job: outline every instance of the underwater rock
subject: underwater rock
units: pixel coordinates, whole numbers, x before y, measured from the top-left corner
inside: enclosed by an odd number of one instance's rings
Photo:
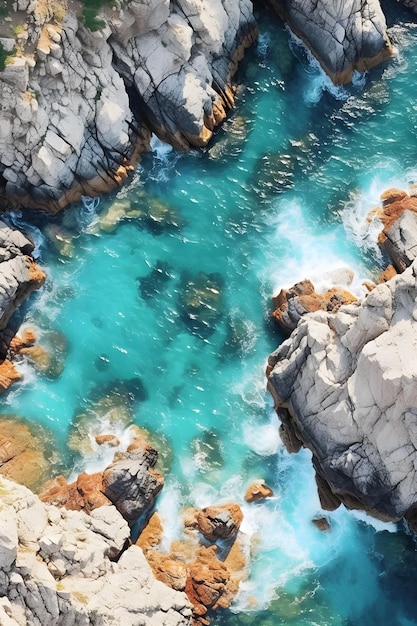
[[[215,331],[216,324],[221,317],[223,308],[222,301],[222,279],[220,275],[216,273],[207,274],[202,271],[197,274],[192,276],[186,275],[183,278],[183,284],[180,296],[180,303],[183,309],[183,313],[182,318],[189,328],[191,332],[205,338]]]
[[[133,219],[140,218],[143,212],[137,207],[132,208],[130,199],[124,198],[122,199],[117,199],[104,211],[100,212],[98,221],[95,228],[107,233],[114,232],[122,221],[126,219]]]
[[[244,499],[248,502],[255,502],[273,496],[273,492],[271,488],[266,485],[264,481],[259,480],[252,483],[248,487],[245,493]]]
[[[302,317],[308,313],[320,310],[336,312],[341,305],[355,302],[358,299],[346,290],[339,287],[333,287],[321,293],[316,292],[314,286],[310,280],[303,280],[292,287],[288,290],[282,289],[279,294],[272,299],[275,308],[272,314],[273,318],[288,335],[294,330]]]
[[[172,269],[168,262],[157,260],[154,267],[148,275],[139,278],[139,289],[142,299],[149,299],[164,291],[166,284],[170,281],[172,277],[171,273]]]
[[[46,443],[51,440],[50,435],[38,428],[31,428],[15,416],[1,415],[0,420],[0,474],[31,489],[36,491],[52,470],[51,465],[54,461],[54,456]]]
[[[65,365],[65,360],[67,352],[67,343],[65,335],[58,331],[51,331],[41,334],[41,344],[20,347],[19,354],[27,357],[30,362],[34,365],[35,369],[49,379],[55,379],[59,377],[64,369]]]
[[[417,363],[414,357],[417,346],[416,310],[417,292],[417,260],[410,267],[387,282],[377,286],[359,303],[342,306],[337,313],[318,311],[303,317],[291,336],[269,358],[268,387],[274,398],[276,410],[285,427],[299,443],[311,450],[322,506],[332,509],[343,503],[348,508],[360,508],[383,520],[395,520],[410,515],[417,508],[417,497],[415,469],[417,465],[416,436],[415,382],[417,378]]]

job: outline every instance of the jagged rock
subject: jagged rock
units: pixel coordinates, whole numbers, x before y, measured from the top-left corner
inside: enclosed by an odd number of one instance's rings
[[[243,518],[243,514],[238,504],[230,503],[232,504],[226,504],[214,506],[210,506],[198,511],[195,516],[196,525],[200,532],[209,540],[214,541],[221,539],[230,539],[236,536]]]
[[[40,500],[59,506],[64,506],[70,510],[83,510],[89,513],[99,507],[113,504],[126,520],[131,524],[135,523],[143,513],[147,512],[153,505],[156,497],[163,486],[163,476],[154,469],[158,455],[157,451],[141,436],[136,436],[126,452],[117,451],[112,462],[102,471],[92,475],[85,473],[80,474],[74,482],[69,484],[63,476],[59,476],[45,484],[39,494]]]
[[[257,480],[249,485],[245,493],[244,499],[248,502],[255,502],[273,496],[273,492],[271,488],[267,486],[263,480]]]
[[[80,6],[35,1],[27,5],[27,32],[19,40],[19,54],[13,54],[13,41],[9,42],[10,58],[0,74],[0,95],[2,102],[2,127],[0,131],[0,173],[2,177],[2,195],[8,204],[56,211],[86,195],[92,196],[105,193],[124,180],[135,166],[142,152],[149,149],[150,128],[177,146],[205,145],[211,137],[214,126],[224,120],[233,102],[231,79],[245,47],[251,44],[257,35],[250,0],[217,0],[208,5],[202,1],[130,0],[113,8],[104,3],[90,27],[84,25]],[[66,241],[59,241],[65,254],[71,253]]]
[[[130,523],[136,522],[142,514],[148,511],[154,503],[156,497],[163,487],[164,482],[162,474],[154,469],[158,455],[157,451],[149,444],[142,439],[138,437],[125,453],[117,453],[112,464],[103,471],[103,493],[116,507],[125,519]]]
[[[278,295],[272,299],[275,308],[272,314],[273,318],[286,333],[290,334],[297,325],[300,320],[306,313],[320,310],[337,311],[341,305],[356,301],[356,297],[352,295],[349,291],[340,287],[333,287],[321,293],[316,292],[314,286],[310,280],[303,280],[292,287],[288,290],[282,289]]]
[[[278,414],[291,428],[298,440],[311,450],[322,502],[332,508],[342,502],[349,508],[361,508],[382,519],[396,520],[411,513],[416,508],[417,498],[415,469],[417,465],[416,450],[417,417],[415,406],[415,396],[417,333],[416,326],[417,260],[402,273],[374,288],[361,303],[344,306],[336,313],[321,311],[304,316],[290,338],[269,357],[270,372],[268,382]]]
[[[327,0],[270,0],[270,3],[287,22],[295,34],[300,37],[318,60],[324,69],[336,84],[343,84],[351,81],[354,70],[365,71],[387,59],[392,53],[392,47],[388,38],[385,18],[378,0],[354,0],[331,2]]]
[[[31,292],[39,288],[45,280],[45,274],[38,268],[30,255],[34,248],[34,244],[19,231],[8,226],[0,220],[0,330],[5,330],[11,316]]]
[[[406,191],[395,189],[390,189],[381,194],[382,206],[375,209],[371,212],[370,217],[377,216],[381,221],[383,225],[383,229],[378,238],[378,242],[384,252],[390,257],[395,268],[398,272],[402,272],[407,267],[408,267],[417,255],[417,196],[410,196]]]
[[[30,491],[2,478],[0,488],[1,515],[0,556],[2,575],[2,598],[0,604],[0,620],[3,625],[60,624],[83,626],[94,623],[133,626],[144,620],[151,626],[185,626],[191,623],[191,607],[185,594],[169,588],[156,580],[139,547],[133,546],[124,551],[130,532],[128,525],[114,507],[103,507],[95,510],[89,516],[82,512],[68,511],[44,504]]]

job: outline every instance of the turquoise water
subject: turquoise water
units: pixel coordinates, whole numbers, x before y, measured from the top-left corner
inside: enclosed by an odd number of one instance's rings
[[[265,359],[283,338],[269,320],[272,294],[308,276],[320,286],[329,284],[331,270],[349,266],[356,274],[351,289],[363,294],[362,280],[374,279],[383,263],[375,244],[375,229],[365,218],[385,188],[417,181],[417,108],[415,104],[416,26],[409,14],[396,14],[390,32],[398,52],[388,64],[356,79],[350,88],[334,88],[298,43],[267,17],[260,17],[260,40],[241,66],[236,108],[208,150],[179,154],[157,141],[127,186],[101,201],[96,211],[87,211],[88,202],[73,208],[51,225],[67,243],[58,253],[49,227],[36,218],[39,262],[47,268],[47,285],[33,298],[22,322],[37,326],[41,344],[55,332],[64,334],[68,346],[62,374],[55,378],[39,375],[27,361],[20,364],[25,380],[2,398],[2,410],[45,426],[56,445],[56,469],[69,475],[103,466],[112,456],[95,447],[93,433],[112,431],[127,439],[126,427],[133,422],[151,432],[160,451],[167,482],[157,503],[165,524],[165,546],[179,534],[178,511],[184,506],[233,500],[241,503],[245,517],[242,529],[251,545],[251,571],[231,609],[214,618],[214,624],[282,624],[331,626],[417,624],[417,607],[413,582],[417,569],[416,544],[402,526],[384,524],[341,510],[327,515],[332,530],[322,533],[310,521],[321,514],[308,453],[290,456],[282,449],[271,399],[265,390]],[[262,478],[274,490],[274,498],[248,506],[242,499],[246,488],[255,478]],[[103,229],[103,218],[116,204],[128,213],[110,233]]]

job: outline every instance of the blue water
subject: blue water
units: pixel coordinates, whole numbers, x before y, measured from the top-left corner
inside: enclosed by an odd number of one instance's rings
[[[416,545],[402,525],[385,524],[340,510],[326,515],[332,530],[322,533],[310,521],[321,513],[308,452],[288,456],[279,440],[277,419],[265,387],[265,359],[283,338],[270,321],[271,297],[280,289],[308,276],[322,287],[330,282],[329,270],[348,267],[356,273],[351,289],[361,296],[363,280],[374,280],[384,262],[375,245],[377,227],[366,222],[366,213],[378,204],[379,193],[391,186],[405,187],[417,179],[417,115],[414,80],[417,57],[417,26],[411,15],[396,10],[389,30],[398,54],[385,65],[356,79],[348,88],[334,88],[299,43],[286,30],[260,15],[260,40],[241,65],[236,108],[208,149],[179,155],[156,139],[135,175],[124,188],[87,210],[88,200],[48,224],[36,218],[39,261],[49,274],[44,288],[32,298],[22,324],[37,326],[41,345],[64,335],[67,345],[61,376],[41,376],[26,360],[20,364],[25,379],[1,399],[2,410],[43,426],[55,445],[53,470],[71,476],[82,470],[93,471],[110,460],[112,454],[96,448],[93,434],[113,431],[127,441],[131,423],[147,430],[159,449],[167,482],[156,505],[165,523],[165,546],[180,533],[179,512],[182,507],[234,500],[241,504],[245,517],[242,529],[251,545],[250,577],[243,583],[233,606],[214,618],[214,625],[380,625],[417,625],[417,605],[413,583],[417,568]],[[242,497],[248,484],[260,477],[274,490],[274,497],[261,503],[247,505]],[[118,223],[110,219],[111,211],[125,215]]]

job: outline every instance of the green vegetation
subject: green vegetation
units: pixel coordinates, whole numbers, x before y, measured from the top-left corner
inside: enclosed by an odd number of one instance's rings
[[[17,52],[15,46],[11,52],[9,52],[5,49],[1,43],[0,44],[0,72],[3,71],[7,64],[8,65],[12,60],[13,56],[15,56],[16,52]]]
[[[108,4],[107,0],[82,0],[83,6],[82,17],[83,23],[92,31],[99,30],[105,26],[105,22],[97,16],[98,12],[102,9],[102,7]]]
[[[8,16],[11,12],[13,7],[13,0],[0,0],[0,17],[4,17]]]

